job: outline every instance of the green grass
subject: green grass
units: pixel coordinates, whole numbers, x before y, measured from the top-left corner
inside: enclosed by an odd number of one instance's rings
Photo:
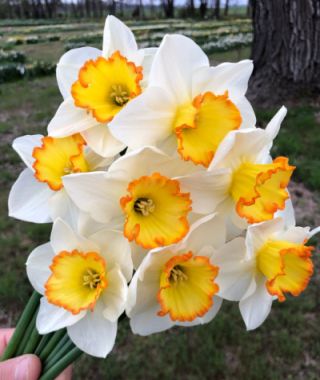
[[[320,278],[316,270],[309,287],[298,299],[291,297],[282,304],[275,302],[270,316],[264,325],[257,330],[250,333],[246,332],[236,304],[225,302],[220,313],[210,324],[190,329],[174,328],[167,332],[146,337],[133,336],[126,320],[121,323],[114,350],[106,360],[99,360],[87,357],[82,358],[75,367],[75,379],[131,379],[165,380],[232,379],[264,380],[301,379],[314,380],[319,379],[320,331],[319,320]],[[48,122],[53,115],[61,99],[54,76],[30,81],[22,81],[1,85],[0,148],[2,161],[0,181],[1,188],[0,205],[0,242],[1,246],[0,265],[0,299],[1,321],[3,325],[14,324],[17,316],[32,290],[26,278],[24,264],[28,254],[36,246],[49,240],[50,225],[38,225],[16,221],[7,217],[7,198],[10,187],[24,166],[10,146],[13,139],[23,134],[44,133]],[[275,145],[274,153],[278,155],[289,155],[293,164],[299,165],[294,178],[302,181],[310,188],[317,188],[320,179],[318,150],[319,142],[319,123],[316,119],[316,109],[302,104],[291,108]],[[276,110],[259,110],[258,115],[259,124],[264,126]],[[319,264],[319,258],[315,257],[316,269]]]

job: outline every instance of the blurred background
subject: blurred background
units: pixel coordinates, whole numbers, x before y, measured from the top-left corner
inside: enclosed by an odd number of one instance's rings
[[[298,224],[316,226],[320,224],[319,194],[320,184],[320,94],[320,0],[195,0],[27,0],[0,0],[0,149],[1,154],[0,199],[0,326],[13,326],[31,291],[26,278],[24,264],[28,253],[36,246],[49,240],[50,226],[19,222],[7,217],[7,200],[9,189],[24,166],[10,146],[14,138],[23,134],[46,133],[46,127],[61,101],[55,78],[55,66],[60,56],[70,49],[83,46],[101,47],[104,21],[107,14],[113,14],[125,21],[133,31],[140,47],[158,46],[165,33],[181,33],[194,39],[209,56],[212,64],[249,58],[254,60],[255,70],[249,85],[248,96],[255,109],[259,126],[263,128],[282,103],[290,109],[273,149],[274,155],[287,155],[293,165],[297,166],[290,189],[296,210]],[[209,325],[189,329],[175,328],[167,332],[143,338],[132,334],[126,321],[120,326],[115,348],[107,360],[83,358],[75,365],[75,379],[133,379],[169,380],[232,379],[267,380],[287,379],[320,380],[320,283],[318,251],[314,255],[315,273],[307,290],[298,298],[290,297],[282,304],[275,302],[269,318],[257,331],[246,332],[237,305],[225,302],[220,313]]]

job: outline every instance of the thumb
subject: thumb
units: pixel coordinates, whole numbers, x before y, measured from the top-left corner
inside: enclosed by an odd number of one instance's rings
[[[16,358],[10,359],[1,363],[0,364],[0,380],[38,380],[41,370],[41,363],[38,357],[34,355],[27,354]]]

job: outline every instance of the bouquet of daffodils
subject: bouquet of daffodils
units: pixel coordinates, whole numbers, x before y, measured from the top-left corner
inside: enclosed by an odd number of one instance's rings
[[[53,223],[50,241],[34,249],[27,259],[26,270],[34,291],[19,321],[2,360],[24,353],[36,353],[43,363],[42,380],[53,379],[82,353],[104,358],[113,349],[119,319],[128,316],[133,334],[147,335],[160,332],[175,326],[189,327],[209,323],[218,313],[223,300],[237,302],[246,328],[251,331],[261,325],[268,316],[273,300],[284,302],[288,294],[298,296],[307,286],[313,271],[312,248],[307,241],[319,230],[296,226],[293,209],[287,187],[294,169],[286,157],[271,158],[270,150],[287,111],[283,106],[264,129],[256,128],[254,111],[245,96],[253,66],[251,60],[210,66],[208,58],[197,44],[183,35],[166,35],[158,48],[139,49],[131,31],[115,17],[108,15],[105,26],[102,51],[90,46],[72,50],[64,54],[57,65],[57,83],[64,99],[48,126],[48,136],[28,135],[17,138],[12,145],[27,166],[13,186],[9,198],[9,212],[12,217],[35,223]]]

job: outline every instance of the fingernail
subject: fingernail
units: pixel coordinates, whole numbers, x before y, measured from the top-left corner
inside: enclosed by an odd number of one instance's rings
[[[14,376],[14,380],[27,380],[29,377],[29,373],[31,361],[32,360],[28,357],[22,357],[18,362],[16,365],[15,375]]]

